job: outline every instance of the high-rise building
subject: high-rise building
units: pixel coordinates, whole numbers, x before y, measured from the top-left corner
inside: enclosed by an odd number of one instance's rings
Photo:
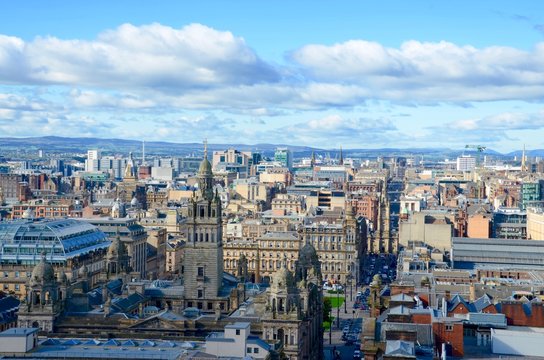
[[[473,171],[476,166],[476,158],[473,157],[468,155],[464,155],[462,156],[457,158],[457,167],[456,167],[458,171]]]
[[[95,149],[93,150],[88,150],[87,153],[87,159],[85,162],[85,170],[90,172],[91,171],[98,171],[99,169],[99,161],[101,157],[101,155],[100,150]]]
[[[292,152],[287,148],[277,148],[274,155],[274,160],[277,162],[281,163],[283,167],[288,167],[286,168],[292,169],[293,163]]]

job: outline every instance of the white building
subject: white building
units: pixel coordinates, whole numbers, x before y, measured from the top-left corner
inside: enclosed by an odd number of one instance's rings
[[[4,352],[7,353],[25,353],[31,350],[37,346],[38,340],[38,328],[12,328],[0,333],[0,353]]]
[[[238,358],[242,359],[248,356],[254,359],[266,359],[270,351],[270,345],[258,337],[250,335],[250,322],[237,322],[230,325],[226,325],[224,333],[211,333],[206,339],[206,353],[219,357],[234,358]]]
[[[85,171],[90,172],[99,170],[99,161],[101,157],[101,155],[100,150],[95,149],[93,150],[88,150],[87,153],[87,159],[85,162]]]
[[[457,158],[457,170],[460,171],[473,171],[476,166],[476,158],[473,157],[468,155],[464,155],[462,156]]]

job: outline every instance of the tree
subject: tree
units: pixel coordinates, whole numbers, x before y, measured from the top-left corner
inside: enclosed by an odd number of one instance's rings
[[[332,305],[329,297],[324,297],[323,302],[323,318],[325,322],[331,322],[330,314],[331,314],[332,309]]]

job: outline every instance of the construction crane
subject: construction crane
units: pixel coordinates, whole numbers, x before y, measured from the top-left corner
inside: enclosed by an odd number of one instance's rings
[[[465,145],[465,148],[468,149],[475,149],[480,153],[486,150],[486,146],[478,145]]]
[[[486,150],[486,146],[478,145],[465,145],[465,149],[476,149],[478,153],[476,161],[476,162],[477,167],[480,163],[480,154],[484,151]]]

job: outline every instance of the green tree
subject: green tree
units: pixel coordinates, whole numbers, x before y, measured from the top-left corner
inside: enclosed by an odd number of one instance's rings
[[[332,310],[332,305],[329,297],[324,297],[323,302],[323,317],[324,321],[329,322],[331,321],[330,315]]]

